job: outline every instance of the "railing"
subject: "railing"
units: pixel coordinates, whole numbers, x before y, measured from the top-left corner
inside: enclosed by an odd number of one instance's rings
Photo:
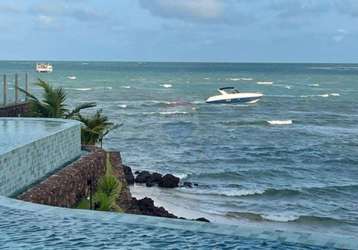
[[[0,101],[0,106],[5,106],[9,105],[22,103],[27,101],[27,97],[24,93],[20,92],[19,88],[21,88],[28,92],[30,91],[29,88],[29,77],[28,73],[22,73],[20,74],[16,73],[12,73],[10,74],[3,74],[2,84],[2,88],[0,88],[0,97],[2,96],[1,100]]]

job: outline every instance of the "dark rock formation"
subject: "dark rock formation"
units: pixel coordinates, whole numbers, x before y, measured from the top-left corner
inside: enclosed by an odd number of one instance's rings
[[[158,173],[154,172],[156,173],[152,173],[150,178],[148,179],[147,183],[158,184],[160,183],[162,179],[162,175]]]
[[[130,167],[125,165],[121,165],[123,166],[123,170],[125,175],[125,179],[126,179],[128,185],[130,185],[134,184],[134,176]]]
[[[183,187],[192,188],[193,186],[194,185],[190,182],[184,182],[182,186]]]
[[[151,175],[148,171],[142,171],[136,176],[135,181],[137,183],[145,183],[150,179]]]
[[[209,223],[210,221],[207,219],[203,217],[199,217],[201,218],[197,218],[196,221],[205,222]]]
[[[156,207],[153,200],[149,198],[145,197],[145,198],[139,200],[135,198],[132,198],[132,207],[128,210],[127,211],[128,213],[139,214],[145,215],[162,217],[173,218],[178,218],[175,215],[170,213],[162,207]]]
[[[175,175],[167,174],[165,175],[164,175],[160,182],[157,184],[161,187],[169,188],[173,188],[178,187],[180,179],[179,178],[174,176]]]

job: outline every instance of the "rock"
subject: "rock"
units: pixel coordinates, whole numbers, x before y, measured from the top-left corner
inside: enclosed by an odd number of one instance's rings
[[[163,176],[161,180],[158,184],[161,187],[169,188],[173,188],[178,187],[178,185],[180,180],[179,178],[174,176],[170,174],[167,174]]]
[[[184,187],[191,188],[193,187],[193,184],[190,182],[184,182],[182,186]]]
[[[151,176],[151,174],[147,171],[142,171],[136,176],[135,181],[137,183],[144,183],[148,182],[148,181]]]
[[[196,183],[194,183],[194,186],[196,187],[200,186]]]
[[[123,165],[124,175],[125,173],[125,178],[126,180],[128,185],[130,185],[134,184],[134,178],[131,168],[129,166]]]
[[[148,182],[150,182],[154,184],[154,183],[158,184],[160,183],[162,179],[162,175],[158,173],[154,172],[156,173],[152,173],[150,178],[149,178]]]
[[[131,209],[126,212],[132,213],[145,215],[162,217],[173,218],[178,218],[175,215],[170,213],[162,207],[156,207],[153,200],[147,197],[144,198],[139,200],[135,199],[137,198],[132,198],[132,205]]]
[[[135,173],[133,174],[137,175],[142,171],[137,171],[139,170],[135,171]]]
[[[196,221],[205,222],[209,223],[210,221],[207,219],[203,217],[199,217],[201,218],[197,218]]]
[[[155,183],[151,182],[146,182],[146,187],[152,187],[156,184]]]

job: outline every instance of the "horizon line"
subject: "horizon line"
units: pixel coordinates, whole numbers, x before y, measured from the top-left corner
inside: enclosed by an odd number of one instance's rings
[[[0,62],[39,62],[37,63],[46,62],[102,62],[106,63],[110,62],[125,63],[199,63],[206,64],[204,63],[211,64],[358,64],[358,62],[333,62],[311,61],[312,62],[306,61],[299,62],[289,61],[189,61],[178,61],[172,60],[174,61],[158,60],[103,60],[93,59],[91,60],[81,59],[82,60],[74,59],[21,59],[0,59]]]

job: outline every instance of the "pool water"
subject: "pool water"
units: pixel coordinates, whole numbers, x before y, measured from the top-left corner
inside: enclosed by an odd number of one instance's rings
[[[319,241],[317,236],[303,233],[294,236],[284,232],[255,232],[242,226],[231,226],[151,217],[82,210],[75,210],[45,206],[18,201],[7,198],[0,197],[0,244],[1,248],[15,249],[19,248],[34,249],[132,249],[235,249],[314,249],[352,248],[353,244],[346,240],[334,238],[335,242],[330,242],[329,238]],[[296,243],[299,239],[303,243]],[[313,238],[317,239],[316,243]]]
[[[0,118],[0,155],[12,150],[20,146],[25,145],[29,143],[39,139],[50,135],[56,132],[65,128],[68,124],[60,121],[53,121],[38,119],[24,119],[4,118]]]

